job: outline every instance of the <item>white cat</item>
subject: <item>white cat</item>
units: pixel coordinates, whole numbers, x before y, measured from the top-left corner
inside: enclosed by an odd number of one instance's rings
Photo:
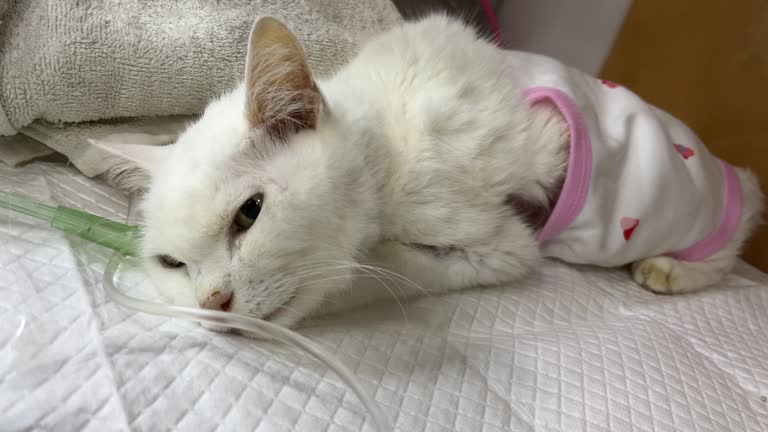
[[[125,187],[146,190],[141,206],[145,217],[143,250],[156,285],[178,304],[235,311],[290,326],[319,309],[330,296],[342,308],[396,294],[402,297],[510,282],[522,276],[540,260],[546,248],[537,237],[553,210],[568,171],[571,138],[578,132],[555,105],[527,101],[510,53],[496,48],[459,22],[444,16],[434,16],[399,27],[370,41],[347,67],[329,80],[315,82],[305,62],[302,48],[287,28],[274,18],[258,18],[250,35],[244,84],[210,104],[200,119],[179,136],[176,144],[165,146],[100,144],[114,155],[114,172]],[[762,198],[755,176],[742,169],[737,170],[743,197],[739,223],[725,248],[703,260],[689,262],[654,253],[633,261],[634,278],[653,291],[667,293],[690,291],[716,283],[731,269],[745,240],[761,218]],[[623,226],[625,235],[646,225]],[[517,54],[520,61],[549,61]],[[656,208],[658,215],[672,210]]]

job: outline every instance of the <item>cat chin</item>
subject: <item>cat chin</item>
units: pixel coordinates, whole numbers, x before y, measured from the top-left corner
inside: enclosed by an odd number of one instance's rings
[[[291,328],[296,327],[296,325],[311,314],[323,301],[313,295],[305,296],[299,291],[287,302],[262,318],[267,321],[284,327]]]
[[[286,310],[273,314],[267,321],[280,326],[288,328],[293,328],[306,316],[290,311],[284,311]],[[271,338],[266,337],[260,333],[244,330],[223,328],[223,330],[219,328],[213,328],[204,325],[204,327],[217,332],[233,332],[253,339],[262,340],[267,340]],[[221,326],[213,326],[217,327]]]
[[[303,317],[303,316],[292,311],[283,310],[283,311],[272,313],[265,316],[261,319],[287,328],[294,327]],[[253,339],[266,340],[270,338],[264,336],[259,333],[245,330],[228,327],[224,325],[205,322],[200,322],[200,325],[207,330],[213,331],[219,333],[229,333],[242,335]],[[245,314],[256,318],[256,316]]]
[[[216,332],[223,333],[239,333],[238,329],[235,329],[218,324],[216,324],[205,322],[200,322],[201,326],[206,329]]]
[[[280,306],[277,311],[270,313],[261,317],[242,311],[232,311],[235,313],[239,313],[273,323],[274,324],[288,328],[295,327],[306,315],[291,309],[280,309],[284,306]],[[205,329],[220,333],[229,333],[242,335],[251,338],[261,340],[266,340],[270,337],[266,337],[257,332],[250,331],[228,327],[223,325],[205,322],[200,322],[201,326]],[[283,307],[293,307],[295,301],[291,300]]]

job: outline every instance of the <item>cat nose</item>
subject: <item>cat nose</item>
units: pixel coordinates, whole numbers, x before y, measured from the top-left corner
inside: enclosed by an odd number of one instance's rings
[[[200,303],[200,307],[204,309],[226,311],[230,311],[233,296],[232,292],[223,292],[219,290],[214,290],[208,294],[204,300]]]

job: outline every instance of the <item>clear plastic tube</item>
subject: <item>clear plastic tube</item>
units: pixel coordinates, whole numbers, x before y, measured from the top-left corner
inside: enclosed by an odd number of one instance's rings
[[[56,212],[56,208],[51,206],[36,202],[28,198],[21,195],[2,191],[0,191],[0,208],[4,208],[30,216],[39,219],[49,222],[54,219]]]
[[[86,240],[97,243],[117,251],[126,256],[139,256],[140,232],[139,227],[123,224],[78,210],[64,207],[54,207],[36,202],[30,198],[17,194],[0,191],[0,208],[5,208],[48,222],[51,227],[69,234],[75,235]]]
[[[127,308],[141,312],[145,312],[170,317],[202,321],[253,332],[278,341],[295,346],[311,355],[334,371],[354,392],[368,411],[375,426],[380,432],[389,432],[394,430],[389,419],[378,404],[363,388],[352,372],[338,360],[329,355],[319,348],[312,342],[295,332],[283,327],[268,322],[243,315],[226,312],[190,308],[147,301],[129,296],[115,288],[114,279],[123,257],[119,254],[115,254],[108,263],[104,271],[103,284],[106,294],[110,299]]]

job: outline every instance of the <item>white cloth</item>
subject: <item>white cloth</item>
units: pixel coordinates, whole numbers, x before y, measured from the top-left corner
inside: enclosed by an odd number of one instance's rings
[[[568,124],[571,136],[569,164],[563,189],[551,216],[538,235],[545,256],[560,258],[569,262],[611,266],[623,265],[639,259],[665,254],[692,261],[703,259],[721,249],[733,235],[740,219],[741,197],[738,178],[732,168],[712,155],[694,133],[679,120],[647,103],[627,89],[609,81],[596,79],[549,58],[526,53],[509,52],[509,60],[530,104],[548,100],[556,106]]]
[[[765,432],[768,428],[768,277],[741,264],[717,288],[683,296],[657,296],[639,287],[621,270],[570,266],[546,260],[526,278],[505,286],[468,290],[399,303],[384,303],[309,322],[300,331],[345,363],[390,416],[397,432],[722,432]],[[376,432],[360,402],[342,382],[323,365],[290,347],[205,330],[192,322],[133,312],[105,300],[101,286],[102,270],[111,253],[97,245],[66,236],[22,215],[0,209],[0,420],[0,431],[173,432],[250,431],[263,432]],[[32,163],[15,170],[0,164],[0,183],[4,189],[121,221],[130,213],[126,196],[63,165]],[[139,268],[127,266],[118,275],[118,287],[137,297],[155,299],[157,294]]]

